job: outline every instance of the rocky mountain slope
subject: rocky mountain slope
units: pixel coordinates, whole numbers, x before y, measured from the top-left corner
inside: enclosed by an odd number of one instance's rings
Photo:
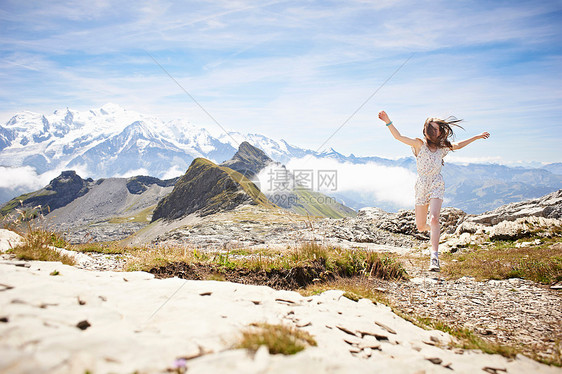
[[[261,150],[247,142],[243,142],[232,159],[225,161],[220,165],[229,167],[243,174],[252,180],[262,191],[271,202],[283,208],[302,215],[320,216],[334,218],[340,218],[348,216],[354,216],[356,212],[333,198],[309,188],[305,188],[297,183],[292,172],[279,162],[274,161]],[[267,184],[276,183],[277,179],[281,180],[282,187],[278,190],[268,188]],[[264,172],[269,175],[260,180],[257,175]]]
[[[240,145],[237,151],[232,158],[220,164],[220,166],[224,166],[234,170],[251,179],[263,169],[274,161],[260,149],[251,145],[251,144],[244,140]]]
[[[158,203],[152,218],[153,222],[159,219],[175,220],[196,212],[201,216],[205,216],[226,210],[230,210],[242,204],[252,204],[270,208],[275,208],[253,183],[241,174],[229,168],[219,166],[208,160],[201,158],[194,160],[185,174],[177,181],[172,192]]]
[[[47,214],[66,205],[89,192],[93,184],[93,179],[88,179],[84,180],[73,171],[66,171],[61,173],[58,177],[54,179],[45,187],[37,191],[31,192],[13,199],[0,208],[0,217],[8,214],[17,208],[21,208],[34,211],[36,210],[41,214]]]
[[[159,201],[171,192],[177,179],[166,180],[162,181],[156,178],[140,176],[129,178],[113,178],[101,179],[94,181],[81,179],[74,171],[69,171],[56,178],[44,189],[14,199],[2,207],[2,212],[9,217],[16,214],[16,208],[26,211],[35,212],[38,202],[43,204],[42,212],[45,218],[39,221],[40,225],[45,225],[50,229],[64,234],[73,242],[105,241],[122,239],[134,233],[145,226],[150,222],[153,211]],[[49,191],[54,185],[58,192]],[[58,197],[63,192],[64,200]],[[73,194],[68,192],[77,191]],[[78,190],[81,185],[82,189]]]

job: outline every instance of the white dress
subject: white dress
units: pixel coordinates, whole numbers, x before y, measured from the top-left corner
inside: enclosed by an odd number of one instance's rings
[[[416,156],[416,160],[418,176],[415,186],[415,205],[424,205],[429,204],[431,198],[435,198],[443,200],[445,187],[443,178],[441,174],[442,161],[449,151],[449,148],[440,148],[433,152],[428,147],[424,141],[419,152]]]

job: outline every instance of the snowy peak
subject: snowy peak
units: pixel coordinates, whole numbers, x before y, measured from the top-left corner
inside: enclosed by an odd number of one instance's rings
[[[108,103],[104,105],[99,109],[100,114],[105,115],[118,115],[126,112],[128,111],[117,104],[112,103]]]
[[[184,171],[195,157],[204,157],[218,163],[230,159],[237,150],[240,144],[247,141],[264,151],[271,158],[285,163],[294,156],[293,152],[306,153],[306,151],[290,146],[284,141],[277,141],[260,134],[243,134],[236,132],[214,136],[204,128],[195,126],[185,119],[181,119],[165,122],[159,119],[124,109],[117,104],[109,103],[99,108],[82,112],[67,108],[55,110],[51,115],[43,115],[31,112],[17,113],[0,131],[0,165],[17,167],[27,165],[35,167],[41,166],[41,172],[53,168],[70,168],[78,165],[86,167],[92,177],[106,177],[114,175],[118,169],[120,174],[131,170],[142,169],[162,178],[172,167]],[[112,166],[110,160],[123,163],[117,170]],[[32,166],[29,160],[34,160]]]

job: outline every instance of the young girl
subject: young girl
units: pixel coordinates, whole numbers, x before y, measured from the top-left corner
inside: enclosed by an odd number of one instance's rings
[[[413,139],[402,135],[394,126],[385,112],[381,111],[378,116],[388,127],[394,138],[412,147],[416,160],[418,175],[415,186],[415,217],[417,229],[421,231],[430,231],[431,251],[429,271],[439,271],[438,248],[440,233],[439,217],[445,189],[443,178],[441,174],[441,168],[443,164],[443,159],[450,150],[458,150],[478,139],[487,139],[490,134],[486,132],[466,140],[455,143],[451,143],[449,139],[454,135],[450,125],[461,127],[457,124],[462,120],[452,119],[427,118],[423,128],[424,139],[417,138]],[[427,220],[428,208],[430,215],[429,224]]]

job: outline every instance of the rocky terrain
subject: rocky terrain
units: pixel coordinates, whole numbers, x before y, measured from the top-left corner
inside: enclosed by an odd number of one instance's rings
[[[194,216],[184,225],[180,224],[156,227],[151,230],[147,227],[140,235],[134,235],[128,240],[136,245],[147,244],[163,246],[168,245],[178,245],[209,249],[236,248],[283,248],[307,241],[311,241],[330,246],[338,246],[346,248],[363,248],[379,251],[389,251],[399,253],[415,252],[424,253],[428,239],[427,234],[416,232],[414,210],[403,210],[397,213],[389,213],[377,208],[366,208],[359,211],[357,217],[349,217],[338,219],[316,218],[307,218],[284,211],[266,210],[259,207],[242,206],[229,212],[224,212],[203,218]],[[514,218],[521,215],[514,210],[514,204],[480,215],[468,215],[459,209],[451,208],[443,208],[440,218],[442,229],[442,242],[441,251],[455,251],[471,244],[488,242],[492,240],[513,240],[536,233],[547,236],[556,235],[552,230],[561,226],[562,189],[545,197],[516,204],[519,210],[526,212],[525,218]],[[494,224],[484,217],[500,215],[502,211],[511,212],[506,217],[513,220],[501,220]],[[547,218],[543,217],[545,211],[549,212]]]
[[[454,337],[441,331],[421,329],[397,316],[386,306],[363,299],[356,302],[344,297],[342,291],[330,291],[307,298],[295,292],[225,282],[203,281],[188,281],[176,278],[154,279],[152,274],[141,272],[128,273],[87,271],[54,262],[25,262],[2,259],[0,263],[0,270],[3,275],[0,287],[0,349],[2,353],[0,371],[14,373],[90,373],[113,372],[163,373],[169,372],[188,373],[230,372],[242,373],[371,373],[375,371],[406,373],[450,373],[561,373],[559,368],[541,364],[522,355],[510,358],[454,347]],[[270,354],[265,346],[256,352],[235,348],[244,331],[259,323],[279,324],[308,332],[317,344],[293,356]],[[501,299],[507,291],[503,281],[464,294],[468,303],[459,313],[464,321],[464,315],[474,315],[474,308],[490,299],[487,290],[495,290],[494,300]],[[443,304],[444,300],[437,287],[417,285],[426,295],[426,302]],[[544,296],[530,288],[530,293],[535,301],[534,307],[542,307]],[[560,309],[549,303],[553,318],[560,318]],[[464,280],[447,288],[453,292],[462,287]],[[546,332],[550,325],[540,325],[537,335]],[[520,301],[511,296],[507,303]],[[447,315],[453,311],[442,309],[441,313]],[[520,294],[529,293],[523,286]],[[510,314],[513,324],[517,318]],[[522,286],[512,283],[511,287]]]
[[[0,285],[1,323],[0,346],[6,357],[0,370],[20,372],[128,371],[163,372],[167,370],[253,372],[317,371],[324,372],[370,372],[383,369],[398,372],[451,372],[536,373],[562,372],[559,368],[544,365],[520,355],[511,359],[456,347],[449,344],[455,338],[442,332],[421,330],[396,315],[387,307],[364,300],[354,303],[335,290],[311,297],[238,283],[261,284],[249,273],[237,275],[237,283],[178,280],[192,276],[186,271],[162,273],[158,277],[175,277],[170,279],[153,279],[153,274],[113,272],[121,270],[129,255],[75,253],[76,267],[52,263],[16,261],[13,255],[0,255],[3,278]],[[487,342],[514,346],[530,358],[551,360],[560,357],[562,336],[562,297],[559,284],[551,287],[520,279],[480,281],[467,277],[451,280],[427,271],[425,266],[405,261],[410,280],[388,281],[372,278],[365,281],[401,316],[435,319],[455,328],[469,331]],[[232,209],[204,216],[192,213],[175,220],[159,220],[129,237],[130,244],[143,244],[149,247],[184,246],[206,250],[268,248],[283,249],[311,241],[327,245],[403,254],[407,258],[427,258],[427,237],[415,231],[413,210],[389,213],[377,208],[362,208],[357,216],[338,219],[304,217],[284,210],[243,203]],[[443,239],[440,247],[443,252],[466,251],[471,244],[485,249],[493,240],[529,237],[560,238],[562,190],[538,199],[508,205],[480,215],[469,215],[458,209],[444,208],[441,216]],[[250,324],[264,322],[288,324],[311,333],[319,344],[291,358],[260,351],[256,354],[231,348],[239,331]],[[1,229],[0,247],[8,248],[21,239]],[[103,347],[109,333],[115,343],[110,352]],[[532,241],[517,243],[532,247],[538,245]],[[553,246],[562,252],[562,244],[557,240]],[[46,285],[54,292],[47,294],[41,291]],[[56,269],[62,276],[49,276]],[[144,193],[158,186],[149,186]],[[34,347],[32,354],[26,347]]]

